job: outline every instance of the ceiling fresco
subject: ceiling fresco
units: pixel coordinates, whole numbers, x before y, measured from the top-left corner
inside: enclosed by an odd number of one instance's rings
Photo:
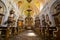
[[[30,13],[31,16],[35,16],[40,14],[39,13],[46,1],[44,0],[15,0],[13,1],[17,4],[19,11],[20,9],[20,13],[22,16],[22,14],[26,16],[27,16],[28,12],[25,10],[31,9],[32,11]]]

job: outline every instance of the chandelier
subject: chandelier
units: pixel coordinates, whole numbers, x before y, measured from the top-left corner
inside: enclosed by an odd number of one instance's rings
[[[29,3],[33,0],[27,0],[28,4]]]

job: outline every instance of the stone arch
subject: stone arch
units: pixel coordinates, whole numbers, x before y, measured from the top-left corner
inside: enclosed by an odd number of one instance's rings
[[[56,0],[52,5],[50,8],[50,12],[54,13],[53,9],[57,6],[58,3],[59,5],[60,1],[60,0]],[[52,15],[53,15],[53,14],[52,13]]]
[[[5,3],[1,0],[0,1],[0,6],[2,7],[3,11],[3,12],[0,16],[3,15],[1,18],[3,19],[1,19],[1,23],[2,25],[6,12],[7,14],[7,9]]]
[[[60,10],[59,12],[60,8],[60,0],[58,0],[54,2],[51,7],[50,11],[52,14],[52,15],[54,18],[56,26],[60,26],[60,17],[59,19],[60,15]]]
[[[1,2],[4,7],[5,11],[5,14],[7,9],[7,8],[4,2],[0,0],[0,4]]]
[[[59,40],[60,38],[60,34],[59,36],[60,32],[60,10],[59,12],[60,8],[60,0],[56,0],[52,5],[50,9],[50,11],[52,15],[54,18],[55,23],[58,30],[56,33],[56,40]]]

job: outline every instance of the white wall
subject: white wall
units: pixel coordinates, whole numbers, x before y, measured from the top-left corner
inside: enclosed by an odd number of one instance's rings
[[[55,25],[54,17],[52,17],[52,12],[51,14],[50,9],[52,5],[56,0],[50,0],[50,2],[46,3],[42,10],[41,11],[39,16],[41,20],[41,23],[42,23],[42,14],[46,15],[47,13],[49,15],[49,19],[52,23],[51,27],[52,26],[56,26]],[[41,25],[42,25],[42,24],[41,24]]]
[[[16,23],[19,15],[19,11],[18,8],[14,2],[13,1],[5,0],[0,0],[5,4],[6,8],[6,12],[3,14],[5,15],[2,20],[2,24],[1,25],[3,26],[7,26],[3,24],[6,20],[7,21],[9,15],[9,11],[13,8],[15,12],[15,17]],[[16,24],[15,26],[17,26]]]

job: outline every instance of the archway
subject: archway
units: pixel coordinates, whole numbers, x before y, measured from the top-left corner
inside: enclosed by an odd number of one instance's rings
[[[1,36],[5,35],[6,32],[5,28],[4,28],[1,25],[5,16],[5,13],[6,13],[6,7],[4,2],[0,0],[0,34]],[[4,29],[4,30],[3,29]]]
[[[54,18],[55,23],[58,30],[56,33],[56,39],[59,40],[60,38],[60,0],[58,0],[54,2],[51,7],[50,11],[52,14],[52,15]]]
[[[51,13],[52,11],[52,15],[54,18],[56,26],[58,26],[59,28],[60,24],[60,17],[59,19],[60,15],[60,0],[56,1],[52,4],[50,11]]]
[[[5,16],[5,13],[7,13],[7,11],[5,3],[1,0],[0,1],[0,27],[2,25],[5,19],[4,20]]]
[[[6,7],[4,3],[5,2],[0,1],[0,25],[1,25],[4,15],[6,12]]]

